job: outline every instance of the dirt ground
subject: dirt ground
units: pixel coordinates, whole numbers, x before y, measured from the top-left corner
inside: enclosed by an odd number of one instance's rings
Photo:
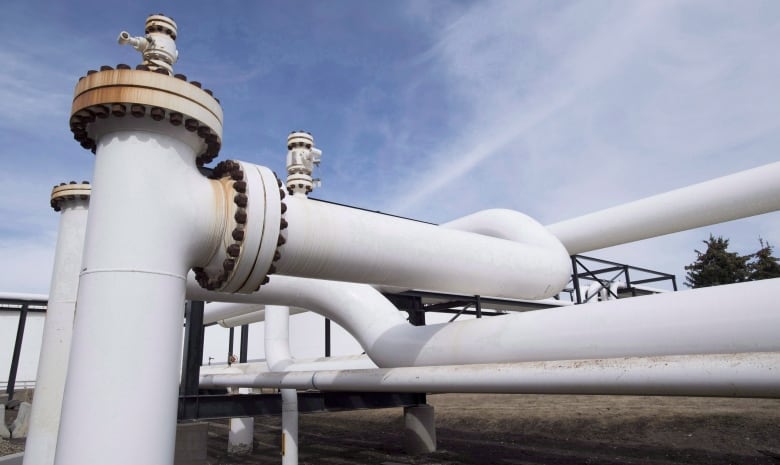
[[[427,455],[409,456],[403,450],[403,417],[401,408],[331,413],[303,414],[300,418],[300,464],[376,465],[545,464],[627,464],[649,465],[672,464],[755,464],[780,465],[780,399],[742,399],[666,397],[507,395],[442,394],[429,396],[428,402],[436,408],[438,451]],[[208,445],[210,465],[279,464],[280,417],[257,417],[255,424],[255,449],[251,456],[230,456],[226,452],[228,430],[226,421],[210,422]],[[24,439],[0,440],[0,455],[23,450]],[[9,424],[16,412],[8,411],[6,420]]]
[[[448,394],[429,396],[429,403],[436,408],[438,450],[430,454],[412,457],[404,453],[402,408],[348,412],[305,414],[300,417],[300,464],[454,465],[461,464],[637,464],[645,465],[676,464],[780,464],[780,400],[665,397],[509,395],[482,395]],[[254,452],[249,458],[226,455],[227,427],[225,422],[210,423],[208,451],[211,465],[279,464],[280,419],[273,417],[256,418]]]

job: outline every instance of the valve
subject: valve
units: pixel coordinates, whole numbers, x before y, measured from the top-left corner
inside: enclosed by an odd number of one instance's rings
[[[175,41],[177,34],[177,25],[172,19],[160,14],[149,16],[146,21],[144,37],[133,37],[126,30],[120,33],[117,40],[120,45],[130,45],[142,54],[143,59],[142,64],[146,66],[152,71],[163,70],[169,75],[173,75],[173,66],[176,62],[178,57]]]
[[[288,137],[287,144],[288,151],[287,156],[287,176],[286,186],[288,191],[291,195],[298,194],[306,195],[312,191],[315,187],[320,187],[321,183],[319,179],[313,179],[312,175],[314,167],[320,164],[322,153],[318,148],[314,147],[314,141],[313,136],[309,133],[301,130],[291,132]]]

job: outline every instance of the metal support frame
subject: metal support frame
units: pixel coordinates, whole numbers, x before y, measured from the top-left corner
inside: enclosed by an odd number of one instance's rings
[[[247,363],[248,351],[249,327],[249,325],[241,325],[241,338],[239,360],[240,363]]]
[[[230,418],[282,415],[282,402],[280,394],[235,394],[233,395],[208,395],[180,396],[179,400],[178,417],[179,421],[186,420]],[[425,395],[413,393],[339,392],[299,392],[298,397],[298,408],[300,413],[326,412],[365,409],[390,408],[425,404]]]
[[[15,342],[9,374],[8,383],[6,391],[8,395],[8,401],[13,400],[14,392],[19,360],[23,339],[29,305],[25,302],[19,311],[19,317]]]
[[[188,301],[185,306],[185,316],[186,320],[185,327],[183,359],[180,389],[180,395],[197,395],[200,371],[200,367],[202,363],[203,353],[204,328],[203,324],[204,301]]]
[[[233,326],[229,329],[229,338],[228,347],[227,362],[228,366],[232,366],[232,359],[234,347],[234,339],[235,335]]]
[[[677,291],[676,277],[675,275],[638,267],[581,255],[572,255],[572,276],[571,280],[573,289],[568,290],[574,292],[574,302],[578,304],[587,303],[592,296],[583,300],[582,289],[583,281],[591,281],[599,283],[602,289],[606,289],[614,299],[619,297],[608,286],[622,275],[625,281],[628,290],[632,296],[637,296],[637,290],[635,286],[654,282],[671,281],[673,290]],[[631,272],[636,272],[651,276],[641,279],[631,279]],[[600,268],[591,268],[583,262],[591,262],[608,266]],[[600,276],[607,273],[616,273],[615,275],[605,278]]]
[[[325,338],[324,345],[325,343],[324,349],[324,353],[325,357],[331,357],[331,321],[329,318],[325,318],[324,325],[324,334]]]

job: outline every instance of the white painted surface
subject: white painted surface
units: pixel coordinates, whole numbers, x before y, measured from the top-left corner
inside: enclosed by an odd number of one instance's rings
[[[29,433],[26,441],[24,465],[50,465],[54,463],[55,452],[59,428],[63,394],[65,386],[72,334],[78,284],[88,212],[89,199],[62,200],[56,251],[43,333],[34,399],[29,424]]]

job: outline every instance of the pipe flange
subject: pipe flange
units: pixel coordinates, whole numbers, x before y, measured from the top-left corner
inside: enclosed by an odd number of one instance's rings
[[[226,197],[225,214],[227,221],[221,247],[206,266],[193,268],[197,282],[206,289],[233,293],[250,293],[255,291],[263,284],[268,283],[268,275],[275,272],[273,264],[280,256],[277,252],[282,221],[281,214],[281,197],[277,177],[267,168],[243,162],[229,160],[219,163],[214,169],[210,177],[221,184]]]
[[[72,181],[69,183],[61,183],[59,186],[53,186],[50,203],[51,207],[57,212],[61,211],[66,205],[69,202],[77,200],[89,200],[91,193],[91,185],[86,181],[79,183]]]
[[[199,166],[211,162],[219,153],[223,128],[223,113],[218,100],[214,98],[210,90],[201,88],[201,84],[196,81],[187,82],[185,75],[170,76],[165,72],[148,71],[148,67],[139,64],[134,71],[127,65],[121,64],[115,69],[109,66],[102,66],[100,71],[92,70],[79,80],[75,90],[70,119],[70,127],[75,139],[85,148],[95,152],[96,148],[94,128],[104,118],[147,118],[161,122],[165,121],[174,126],[183,126],[187,131],[196,133],[203,143],[195,161]]]

